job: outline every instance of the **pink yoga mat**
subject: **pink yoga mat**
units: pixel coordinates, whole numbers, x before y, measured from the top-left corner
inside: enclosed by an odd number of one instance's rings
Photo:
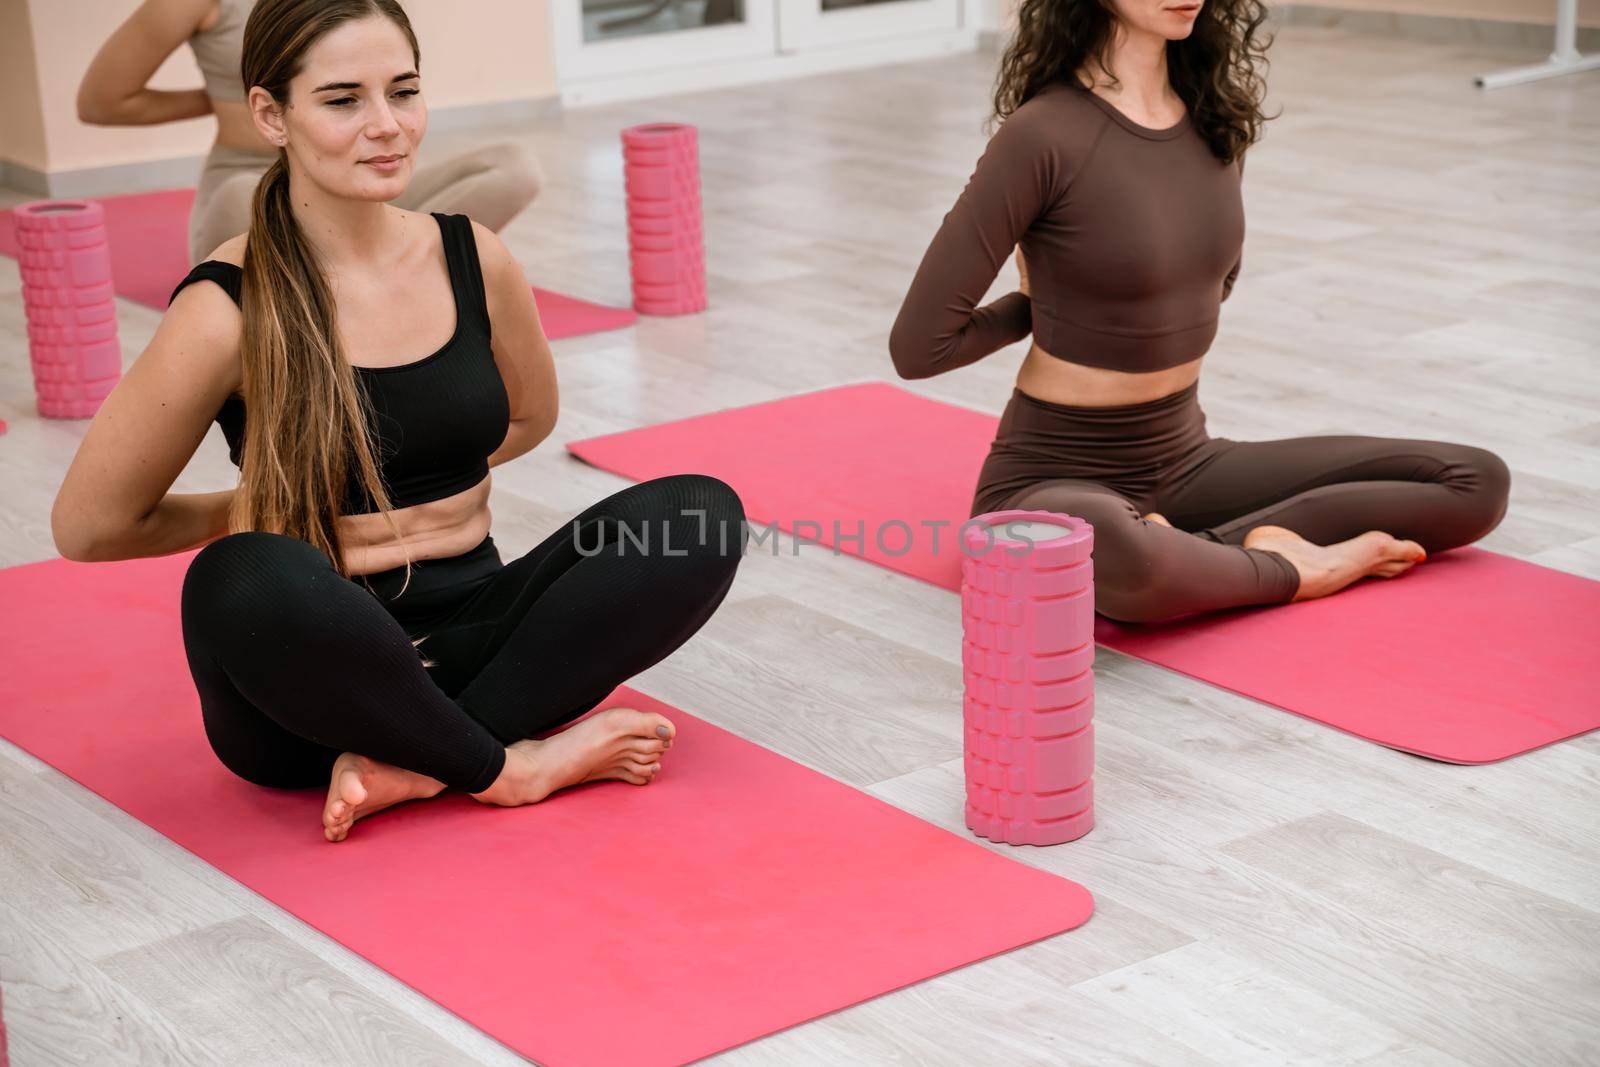
[[[524,1055],[546,1064],[672,1064],[690,1061],[1081,924],[1093,908],[1083,887],[1012,860],[624,686],[607,701],[665,713],[678,725],[678,739],[654,784],[595,783],[518,810],[487,808],[457,793],[391,810],[357,824],[348,841],[332,846],[321,838],[319,792],[262,790],[230,775],[209,751],[184,658],[176,606],[188,554],[113,564],[39,563],[0,571],[0,637],[5,679],[0,734]]]
[[[1165,625],[1125,626],[1098,619],[1096,642],[1391,747],[1455,763],[1491,762],[1600,728],[1595,649],[1600,646],[1600,583],[1476,548],[1441,553],[1393,581],[1367,580],[1332,597],[1266,609],[1233,611]],[[569,451],[596,466],[638,481],[670,473],[697,472],[718,476],[741,494],[748,517],[955,591],[961,583],[954,533],[967,516],[977,475],[998,424],[992,416],[920,397],[885,382],[837,388],[568,444]]]
[[[611,331],[633,325],[637,320],[637,313],[631,309],[601,305],[536,287],[533,288],[540,317],[547,339],[554,341],[587,334]]]
[[[93,199],[104,207],[112,259],[113,283],[117,295],[158,310],[166,309],[174,286],[188,273],[187,228],[194,189],[178,189]],[[552,340],[617,329],[633,324],[637,317],[633,310],[595,304],[534,286],[533,290],[547,337]],[[0,253],[15,259],[17,250],[11,211],[0,211]]]

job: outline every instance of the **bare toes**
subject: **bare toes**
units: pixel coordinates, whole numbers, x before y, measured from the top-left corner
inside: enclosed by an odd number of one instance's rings
[[[607,709],[614,713],[615,724],[625,734],[640,738],[665,740],[670,739],[674,732],[671,723],[661,715],[625,708]]]

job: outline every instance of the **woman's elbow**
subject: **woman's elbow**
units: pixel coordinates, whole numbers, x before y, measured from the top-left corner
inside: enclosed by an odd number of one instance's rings
[[[535,446],[544,442],[555,430],[558,419],[558,412],[552,408],[537,424],[534,435]]]
[[[930,358],[930,347],[924,338],[914,336],[897,323],[889,337],[889,352],[896,371],[901,378],[908,380],[930,378],[935,372],[935,360]]]
[[[100,126],[113,124],[113,109],[96,94],[80,89],[76,102],[77,119],[84,124]]]
[[[99,562],[119,558],[107,551],[106,539],[102,536],[80,515],[74,519],[72,513],[75,509],[68,505],[64,506],[59,495],[50,516],[52,538],[56,549],[64,559],[79,562]]]
[[[58,516],[53,513],[51,521],[52,536],[56,550],[65,559],[77,562],[95,562],[93,547],[81,530],[60,520]]]

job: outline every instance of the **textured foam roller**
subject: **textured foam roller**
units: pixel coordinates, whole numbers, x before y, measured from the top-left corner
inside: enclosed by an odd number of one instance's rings
[[[705,265],[696,128],[678,124],[647,124],[622,130],[631,266],[635,309],[642,314],[671,315],[699,312],[706,308]]]
[[[964,756],[967,826],[981,837],[1012,844],[1050,845],[1074,840],[1092,829],[1094,604],[1091,524],[1075,517],[1043,511],[1009,510],[978,515],[961,526],[964,696]]]
[[[121,362],[105,216],[100,204],[90,201],[42,201],[19,206],[14,213],[22,289],[39,414],[48,418],[83,418],[92,416],[120,378]]]

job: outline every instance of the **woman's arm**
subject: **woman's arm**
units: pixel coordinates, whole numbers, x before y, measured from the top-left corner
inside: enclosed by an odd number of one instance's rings
[[[145,85],[164,61],[193,34],[216,7],[216,0],[146,0],[103,44],[84,75],[77,98],[78,117],[87,124],[112,126],[157,124],[202,116],[212,112],[211,100],[204,89],[171,91],[149,89]]]
[[[205,543],[227,533],[227,506],[233,491],[174,495],[167,491],[194,454],[226,397],[240,386],[240,311],[218,285],[201,283],[188,286],[174,299],[151,342],[98,410],[57,494],[50,519],[57,549],[68,559],[93,562],[166,555]]]
[[[1222,284],[1221,301],[1226,301],[1231,293],[1232,289],[1237,278],[1242,264],[1242,250],[1236,261],[1226,276]],[[1244,168],[1244,156],[1240,155],[1238,162],[1239,174],[1241,182]]]
[[[474,221],[473,226],[490,316],[493,354],[507,391],[512,419],[506,439],[487,460],[492,467],[529,452],[547,437],[556,424],[559,402],[553,358],[541,324],[531,287],[517,261],[496,233]]]
[[[1031,333],[1031,303],[1026,293],[1013,292],[984,307],[977,306],[1026,230],[1055,199],[1062,184],[1059,150],[1045,115],[1015,112],[992,138],[962,194],[944,220],[924,256],[890,334],[890,353],[899,374],[907,379],[924,378],[967,365]]]

